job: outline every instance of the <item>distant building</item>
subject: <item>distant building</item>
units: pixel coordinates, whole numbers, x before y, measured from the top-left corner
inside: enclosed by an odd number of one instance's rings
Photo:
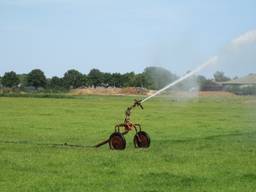
[[[232,85],[241,86],[245,87],[243,86],[255,86],[256,84],[256,74],[249,74],[249,75],[244,77],[228,81],[220,83],[223,85],[226,86]]]
[[[250,74],[250,75],[240,78],[239,78],[232,80],[220,83],[223,85],[225,91],[226,90],[232,92],[239,95],[256,95],[256,74]]]

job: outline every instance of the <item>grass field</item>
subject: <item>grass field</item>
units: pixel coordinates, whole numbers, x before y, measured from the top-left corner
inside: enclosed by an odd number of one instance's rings
[[[133,114],[133,120],[142,124],[145,131],[150,134],[152,142],[150,148],[145,150],[135,149],[132,144],[133,132],[126,135],[127,147],[124,151],[110,151],[107,145],[97,149],[89,147],[108,137],[111,133],[115,124],[123,121],[124,111],[128,105],[132,104],[133,97],[88,96],[75,99],[25,98],[0,98],[0,192],[35,191],[45,192],[96,191],[112,192],[119,191],[147,192],[168,191],[209,191],[213,192],[220,191],[227,192],[231,191],[248,192],[256,191],[256,97],[205,97],[184,101],[176,101],[172,99],[163,99],[157,98],[145,103],[145,111],[136,109]],[[87,146],[81,147],[62,146],[63,143]]]

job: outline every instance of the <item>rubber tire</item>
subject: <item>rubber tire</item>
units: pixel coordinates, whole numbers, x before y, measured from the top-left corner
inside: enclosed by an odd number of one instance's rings
[[[151,143],[150,137],[147,133],[143,131],[139,131],[134,137],[134,144],[135,148],[149,148],[150,146],[150,141]],[[142,141],[139,141],[139,137],[140,139]]]
[[[115,150],[124,150],[126,147],[126,141],[123,135],[119,132],[114,132],[109,138],[109,145],[110,149]]]

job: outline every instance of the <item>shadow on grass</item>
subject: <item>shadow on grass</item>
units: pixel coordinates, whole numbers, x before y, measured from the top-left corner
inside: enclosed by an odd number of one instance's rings
[[[233,137],[234,136],[243,136],[256,134],[256,131],[252,131],[254,132],[238,132],[226,134],[213,135],[204,137],[198,137],[185,139],[169,140],[169,142],[176,143],[183,143],[196,141],[201,140],[213,140],[217,138]]]
[[[80,148],[93,148],[93,146],[89,146],[74,144],[62,143],[64,144],[52,143],[36,143],[28,141],[8,141],[0,140],[0,143],[7,144],[11,144],[24,145],[28,144],[26,145],[34,145],[43,146],[58,147],[65,147]]]
[[[62,143],[64,144],[58,143],[38,143],[27,141],[14,141],[0,140],[0,143],[6,144],[10,144],[25,145],[23,144],[32,145],[57,147],[61,147],[80,148],[95,148],[95,146],[88,146],[84,145],[74,144]],[[206,137],[200,137],[184,139],[170,140],[169,139],[168,142],[175,143],[185,143],[192,142],[200,140],[212,140],[218,138],[237,136],[241,136],[252,135],[256,134],[256,131],[252,131],[254,132],[234,133],[226,134],[208,136]],[[161,143],[165,143],[166,140],[161,140]]]

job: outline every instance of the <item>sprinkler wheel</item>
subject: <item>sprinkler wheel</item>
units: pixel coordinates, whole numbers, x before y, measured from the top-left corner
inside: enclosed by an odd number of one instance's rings
[[[134,144],[136,148],[148,148],[150,145],[150,139],[149,135],[145,132],[143,131],[139,131],[134,137]]]
[[[110,149],[118,150],[122,150],[125,149],[126,145],[126,141],[123,135],[119,132],[114,132],[110,137],[108,143],[109,141],[109,145]]]

